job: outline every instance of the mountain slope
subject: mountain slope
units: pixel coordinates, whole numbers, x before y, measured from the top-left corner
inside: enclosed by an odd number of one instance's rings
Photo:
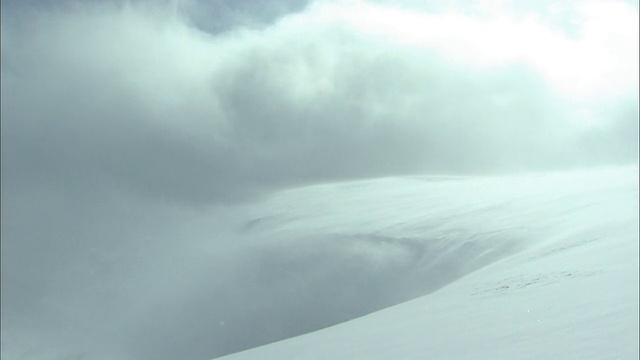
[[[251,208],[254,216],[242,229],[258,240],[263,256],[258,266],[268,276],[283,276],[271,282],[273,292],[310,290],[314,297],[302,296],[307,306],[290,306],[292,317],[298,309],[317,313],[298,316],[301,322],[325,316],[332,320],[363,311],[387,308],[322,330],[228,356],[223,359],[528,359],[553,358],[598,359],[630,359],[638,357],[638,193],[637,166],[518,176],[462,178],[430,177],[395,178],[317,186],[285,191]]]

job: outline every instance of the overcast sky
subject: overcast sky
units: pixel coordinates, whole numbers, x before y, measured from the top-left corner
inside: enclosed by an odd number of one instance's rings
[[[273,190],[322,181],[420,173],[448,174],[507,173],[638,162],[638,4],[633,1],[432,1],[322,1],[288,0],[81,1],[7,0],[2,2],[2,351],[20,347],[34,353],[51,348],[63,354],[81,350],[111,358],[204,358],[240,348],[247,344],[210,343],[205,336],[217,330],[192,324],[193,313],[180,317],[183,307],[207,308],[197,301],[213,296],[200,288],[212,271],[230,272],[225,251],[238,251],[228,245],[236,215],[234,204],[250,203]],[[161,326],[154,322],[151,308],[172,313],[175,319]],[[199,258],[201,243],[221,244],[209,258]],[[158,348],[157,343],[168,336],[178,339],[171,351]],[[166,300],[145,307],[144,294]],[[169,301],[187,285],[182,300]],[[216,281],[231,285],[232,275]]]

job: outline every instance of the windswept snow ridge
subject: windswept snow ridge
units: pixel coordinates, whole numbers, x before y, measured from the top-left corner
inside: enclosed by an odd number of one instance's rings
[[[553,358],[600,359],[630,359],[638,357],[638,168],[634,166],[595,170],[498,177],[405,177],[314,186],[281,192],[250,209],[252,216],[240,229],[251,241],[251,268],[245,280],[264,287],[261,291],[278,299],[265,301],[271,306],[252,309],[256,317],[262,316],[264,331],[284,336],[311,331],[340,322],[348,322],[224,358],[233,359],[530,359]],[[346,321],[386,307],[391,307],[351,321]]]

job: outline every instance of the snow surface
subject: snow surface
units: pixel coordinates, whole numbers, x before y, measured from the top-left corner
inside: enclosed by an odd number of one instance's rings
[[[240,231],[251,236],[262,251],[257,266],[274,277],[281,266],[288,283],[264,281],[274,291],[294,291],[317,288],[323,291],[307,298],[316,314],[302,314],[289,302],[291,316],[304,320],[325,317],[330,324],[362,311],[380,310],[324,329],[223,357],[228,360],[265,359],[638,359],[638,166],[554,173],[492,177],[454,177],[422,176],[390,178],[313,186],[280,192],[260,203],[246,206],[251,215]],[[276,256],[268,256],[270,248]]]

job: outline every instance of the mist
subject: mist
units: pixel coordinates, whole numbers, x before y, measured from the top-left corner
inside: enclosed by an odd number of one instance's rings
[[[320,268],[348,265],[323,263],[330,257],[352,259],[341,246],[316,249],[300,245],[286,246],[286,239],[265,239],[241,229],[250,217],[248,208],[277,191],[310,184],[408,174],[491,175],[638,163],[638,5],[625,2],[563,2],[523,8],[490,2],[468,2],[453,8],[449,2],[436,2],[428,8],[408,1],[396,6],[384,1],[320,1],[252,2],[146,1],[39,2],[35,1],[2,3],[2,349],[3,357],[140,359],[209,358],[328,325],[335,320],[322,314],[310,315],[312,295],[293,297],[311,319],[286,319],[282,293],[305,286],[303,281],[268,273],[282,282],[270,285],[258,276],[266,269],[277,269],[280,264],[313,257]],[[352,305],[394,282],[392,275],[349,299],[347,295],[327,313],[337,314],[340,304]],[[379,296],[360,306],[372,310],[395,300]],[[393,255],[388,265],[402,270],[403,255]],[[278,253],[255,244],[280,242]],[[367,255],[357,256],[356,268],[369,262]],[[336,278],[331,276],[322,289],[334,289]]]

